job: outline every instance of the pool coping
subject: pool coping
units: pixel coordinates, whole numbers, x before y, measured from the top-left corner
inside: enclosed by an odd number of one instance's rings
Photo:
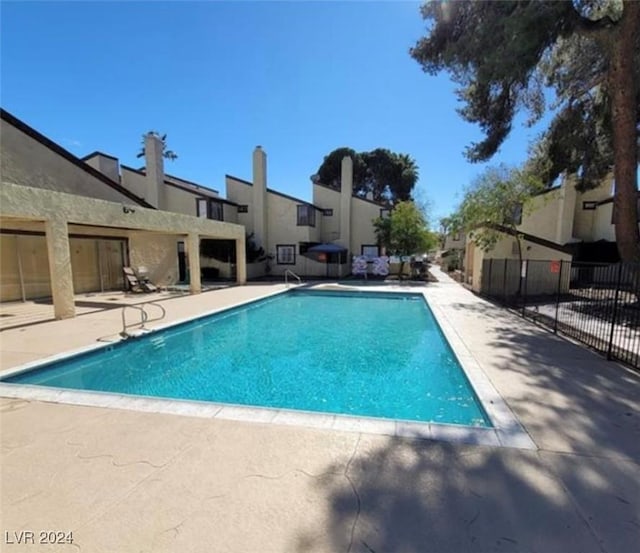
[[[86,406],[178,415],[226,420],[285,425],[382,435],[415,439],[434,440],[477,445],[534,450],[538,448],[490,381],[459,335],[447,319],[443,309],[430,301],[425,291],[380,287],[346,286],[342,288],[367,292],[421,295],[432,312],[491,423],[493,427],[481,427],[358,416],[200,401],[146,397],[106,392],[67,389],[0,382],[0,396],[21,399]],[[322,290],[323,286],[292,285],[289,289],[279,290],[260,297],[155,326],[147,334],[152,334],[160,330],[233,309],[287,292],[291,289],[302,288]],[[2,372],[2,377],[15,375],[43,365],[111,346],[119,341],[94,344],[24,364]],[[331,289],[336,290],[338,285],[333,285]]]

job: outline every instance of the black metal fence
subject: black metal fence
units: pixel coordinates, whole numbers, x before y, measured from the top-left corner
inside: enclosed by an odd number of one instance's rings
[[[554,332],[560,332],[605,354],[607,358],[620,361],[636,369],[640,369],[640,264],[632,263],[603,264],[548,260],[522,261],[511,259],[490,259],[483,261],[481,294],[498,303],[517,310],[523,316],[547,327]]]

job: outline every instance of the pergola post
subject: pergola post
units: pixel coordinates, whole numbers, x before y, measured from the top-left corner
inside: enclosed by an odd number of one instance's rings
[[[200,236],[196,233],[189,233],[187,243],[187,251],[189,263],[190,294],[196,294],[201,293],[202,289],[201,282],[200,253]]]
[[[75,317],[75,310],[72,267],[67,220],[51,219],[45,222],[45,229],[51,286],[54,308],[54,315],[56,319],[62,319]]]
[[[246,251],[245,237],[235,239],[236,263],[236,280],[237,284],[241,285],[246,283],[247,279]]]

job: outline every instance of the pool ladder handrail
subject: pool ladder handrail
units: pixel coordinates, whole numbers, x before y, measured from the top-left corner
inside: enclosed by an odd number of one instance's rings
[[[295,273],[289,269],[286,269],[284,274],[285,280],[285,285],[288,289],[289,286],[288,277],[288,275],[290,275],[297,279],[299,285],[303,284],[302,283],[302,279]]]
[[[122,324],[122,330],[119,335],[124,338],[128,338],[132,336],[127,331],[128,328],[139,326],[141,330],[146,330],[144,324],[161,320],[166,316],[166,310],[162,305],[152,301],[140,304],[124,305],[121,312]],[[127,324],[125,315],[127,308],[131,308],[140,311],[140,322],[136,322]],[[160,316],[149,318],[149,314],[145,308],[150,305],[160,308],[161,312]]]

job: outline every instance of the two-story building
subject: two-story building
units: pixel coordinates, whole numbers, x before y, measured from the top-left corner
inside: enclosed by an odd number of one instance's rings
[[[618,258],[615,236],[613,202],[613,179],[610,174],[596,189],[577,191],[574,178],[566,177],[560,186],[552,187],[533,197],[524,210],[517,232],[522,241],[522,256],[524,260],[546,260],[598,262],[617,262]],[[491,251],[484,251],[475,244],[472,238],[467,241],[465,256],[465,279],[475,291],[480,291],[483,261],[489,259],[519,259],[516,239],[508,228],[504,228],[502,237]]]
[[[170,210],[166,207],[174,194],[186,208],[183,192],[189,185],[159,185],[161,172],[137,178],[138,188],[124,186],[120,178],[116,159],[102,154],[92,155],[88,164],[4,110],[0,110],[0,159],[2,170],[0,193],[0,302],[52,296],[56,318],[75,316],[74,294],[124,288],[123,267],[145,267],[150,279],[162,288],[180,282],[180,252],[191,275],[190,290],[194,294],[201,290],[199,251],[201,239],[225,240],[233,244],[237,260],[236,279],[240,284],[246,281],[245,250],[245,229],[238,224],[197,216],[198,203],[193,199],[190,211]],[[158,146],[148,149],[158,157]]]
[[[267,271],[279,275],[289,269],[298,274],[310,276],[344,276],[351,271],[351,255],[379,256],[379,252],[373,222],[387,211],[385,205],[353,195],[353,163],[350,157],[343,158],[341,170],[341,191],[318,182],[313,183],[313,201],[309,202],[284,194],[267,186],[267,155],[259,145],[253,152],[253,169],[251,181],[226,174],[226,197],[238,207],[238,223],[244,225],[258,247],[263,248],[268,257],[268,261],[255,264],[250,276],[259,276]]]

